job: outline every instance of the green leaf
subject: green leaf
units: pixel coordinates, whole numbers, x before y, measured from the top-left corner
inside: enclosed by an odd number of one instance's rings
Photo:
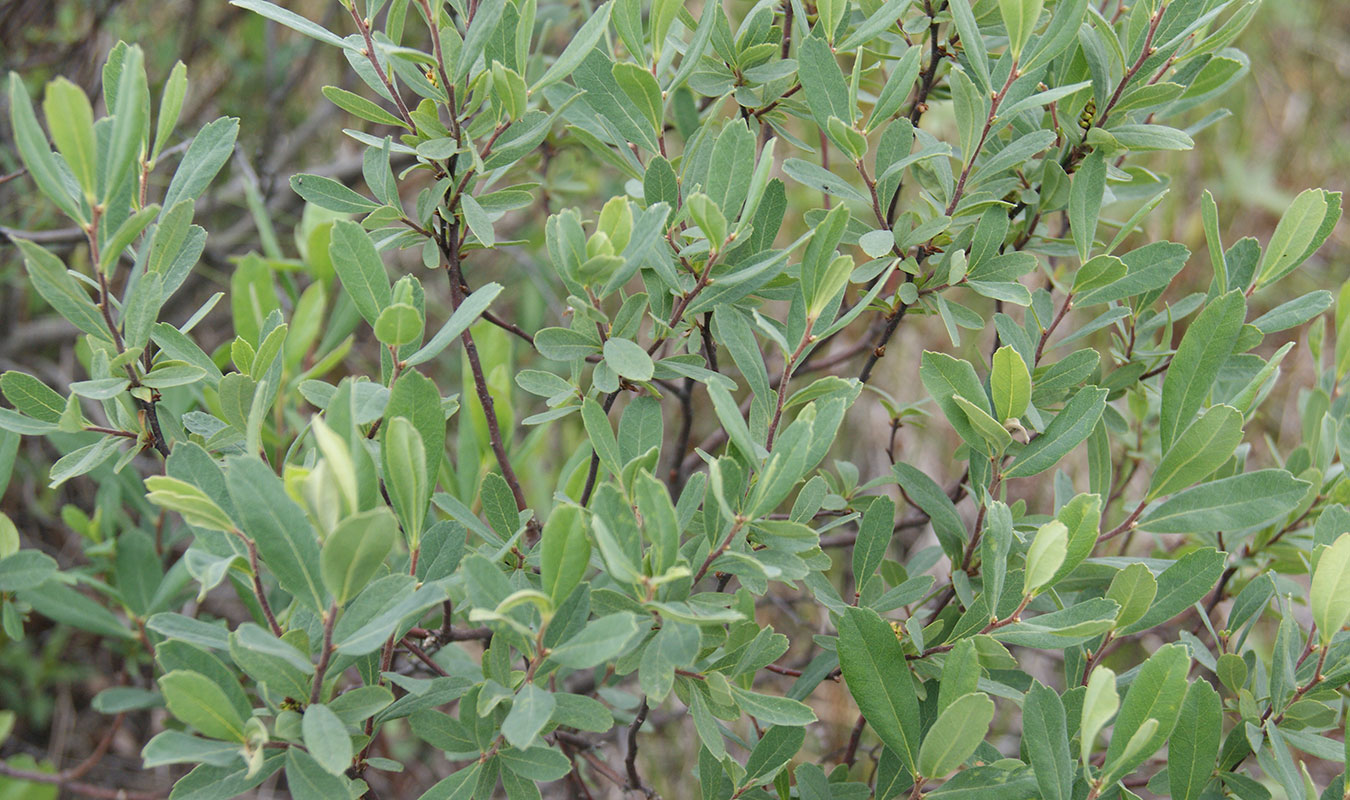
[[[847,607],[837,621],[839,631],[838,652],[841,670],[848,688],[864,717],[884,744],[898,755],[912,774],[918,770],[920,723],[918,700],[902,649],[894,631],[871,609]]]
[[[209,737],[241,742],[245,741],[244,722],[222,689],[210,679],[201,673],[184,670],[174,670],[160,677],[158,682],[170,712],[178,719],[190,725]]]
[[[470,800],[474,797],[483,763],[479,761],[475,761],[438,782],[421,795],[418,800]]]
[[[53,141],[83,189],[87,198],[94,198],[96,190],[96,149],[92,106],[83,90],[63,76],[59,76],[47,85],[43,104],[44,112]]]
[[[410,578],[407,582],[399,580],[408,576],[390,575],[374,581],[357,599],[353,608],[359,607],[368,596],[372,600],[358,613],[341,617],[335,629],[334,640],[338,654],[358,656],[375,651],[384,643],[392,630],[412,615],[418,615],[447,598],[444,586],[438,583],[426,583],[409,592],[409,587],[414,585]]]
[[[988,118],[989,104],[988,98],[971,78],[965,69],[958,68],[952,70],[950,77],[958,137],[963,163],[967,164],[978,154],[976,150],[983,127]]]
[[[417,341],[422,333],[423,323],[422,318],[415,306],[405,303],[393,303],[381,311],[373,327],[377,339],[386,346],[399,347]]]
[[[1232,353],[1245,317],[1245,299],[1241,291],[1235,290],[1211,302],[1189,326],[1169,366],[1162,388],[1159,428],[1163,450],[1167,452],[1178,434],[1190,425],[1223,366]]]
[[[985,693],[977,692],[960,696],[938,716],[925,737],[919,754],[917,774],[927,777],[944,777],[959,768],[976,750],[983,741],[996,710],[993,702]]]
[[[34,377],[22,372],[11,370],[0,374],[0,394],[20,412],[30,417],[46,422],[59,423],[67,405],[67,399]]]
[[[587,105],[625,139],[653,153],[659,152],[659,145],[654,131],[640,109],[636,107],[620,87],[614,76],[612,62],[602,47],[592,50],[571,73],[572,79],[585,93],[580,102]]]
[[[1220,405],[1212,407],[1181,434],[1164,455],[1154,472],[1146,500],[1166,495],[1193,484],[1211,475],[1228,461],[1242,440],[1242,414],[1231,406]]]
[[[606,341],[603,349],[605,361],[619,376],[636,381],[648,381],[653,377],[654,363],[644,348],[632,340],[621,338],[611,338]]]
[[[1087,685],[1081,708],[1081,760],[1087,764],[1094,749],[1098,733],[1116,713],[1121,702],[1116,688],[1116,674],[1108,668],[1099,665],[1093,670]]]
[[[404,127],[404,121],[384,109],[375,103],[361,96],[335,86],[324,86],[321,90],[324,96],[336,105],[349,113],[366,120],[380,124]]]
[[[1084,160],[1071,181],[1068,212],[1071,232],[1081,263],[1086,263],[1092,247],[1105,188],[1106,176],[1106,164],[1102,151],[1095,151]]]
[[[1035,475],[1053,467],[1091,433],[1104,412],[1108,390],[1087,385],[1079,390],[1041,434],[1020,451],[1010,466],[1003,473],[1005,478]]]
[[[552,693],[532,683],[526,683],[516,695],[512,703],[511,709],[502,723],[501,730],[506,740],[514,746],[523,750],[531,745],[552,716],[556,704]]]
[[[490,217],[487,212],[479,203],[477,199],[468,194],[463,194],[461,198],[461,212],[470,230],[482,246],[486,248],[493,248],[496,243],[494,227]]]
[[[327,705],[315,704],[307,707],[303,713],[302,730],[305,747],[323,769],[333,775],[343,775],[351,763],[353,755],[352,740],[344,723]]]
[[[179,479],[167,476],[150,476],[145,479],[145,485],[148,491],[147,500],[164,508],[178,512],[190,524],[210,530],[229,532],[235,530],[236,525],[211,497],[198,487]]]
[[[148,91],[142,51],[137,45],[126,49],[116,96],[115,112],[107,152],[107,173],[100,202],[111,204],[113,193],[121,188],[123,183],[139,172],[141,151],[145,145],[144,137],[148,127]]]
[[[105,607],[67,585],[55,580],[47,580],[36,586],[19,592],[18,598],[33,607],[36,612],[54,621],[103,636],[131,640],[136,639],[136,634],[120,619]],[[32,566],[30,562],[19,560],[13,566]]]
[[[1027,552],[1025,569],[1023,595],[1034,596],[1049,586],[1052,579],[1058,572],[1067,555],[1068,527],[1058,520],[1052,520],[1039,528]]]
[[[458,338],[484,313],[503,288],[501,284],[493,282],[484,285],[465,298],[442,327],[427,343],[404,362],[408,367],[426,362],[437,355]]]
[[[1201,484],[1177,493],[1147,513],[1138,522],[1138,528],[1159,533],[1195,533],[1219,531],[1236,531],[1268,523],[1282,517],[1295,508],[1304,497],[1309,484],[1284,470],[1268,469],[1240,474]]]
[[[1065,709],[1058,693],[1036,681],[1027,693],[1023,704],[1022,731],[1026,751],[1034,773],[1042,800],[1071,800],[1075,770],[1070,752]]]
[[[1350,618],[1350,533],[1342,533],[1332,545],[1321,551],[1317,559],[1310,590],[1310,609],[1320,637],[1323,647],[1329,647],[1332,640]]]
[[[1331,209],[1331,194],[1321,189],[1307,189],[1298,195],[1282,216],[1256,269],[1258,289],[1267,286],[1291,272],[1310,255],[1316,238],[1326,239],[1320,232]],[[1336,218],[1340,215],[1339,198],[1337,196],[1334,211]]]
[[[830,46],[824,39],[817,36],[807,36],[798,48],[798,73],[808,107],[818,126],[823,130],[827,127],[828,119],[832,116],[851,124],[855,118],[849,98],[848,87]]]
[[[1168,744],[1168,789],[1172,800],[1199,800],[1213,776],[1222,738],[1222,704],[1218,693],[1206,680],[1197,680],[1189,684],[1177,722]]]
[[[81,331],[111,343],[112,337],[103,317],[86,292],[68,273],[64,263],[56,256],[38,245],[23,239],[13,239],[23,255],[28,275],[39,295],[63,317]]]
[[[251,11],[318,41],[344,49],[350,49],[349,45],[340,37],[308,19],[266,0],[231,0],[231,4]]]
[[[745,690],[733,684],[731,690],[736,703],[744,713],[773,725],[794,726],[803,726],[816,721],[817,717],[813,709],[805,704],[789,697],[776,697]]]
[[[304,512],[287,494],[280,478],[258,459],[247,456],[233,456],[226,460],[226,479],[230,496],[244,532],[255,541],[263,561],[276,577],[279,584],[315,613],[321,612],[327,605],[320,572],[319,546],[314,532]]]
[[[957,394],[988,413],[988,404],[983,387],[970,362],[932,351],[926,351],[922,354],[919,374],[924,386],[957,432],[967,442],[978,441],[978,436],[968,420],[965,413],[952,397]]]
[[[686,199],[686,205],[693,221],[704,234],[712,251],[720,251],[727,238],[728,222],[722,210],[709,196],[701,192],[695,192]]]
[[[54,202],[65,215],[83,223],[87,218],[74,198],[66,189],[66,185],[57,164],[57,160],[37,120],[28,91],[17,73],[11,72],[9,78],[10,120],[14,138],[14,145],[21,160],[41,192]],[[23,240],[16,240],[22,248]]]
[[[588,568],[591,551],[584,515],[577,506],[559,505],[549,516],[543,527],[541,538],[540,572],[542,589],[549,596],[555,607],[559,607],[584,576]]]
[[[177,61],[163,87],[156,123],[156,132],[148,161],[153,167],[178,122],[187,90],[186,65],[181,61]]]
[[[505,0],[488,0],[477,5],[473,18],[473,25],[466,25],[466,34],[460,46],[450,78],[456,84],[461,84],[478,61],[501,20],[506,4]],[[487,64],[490,72],[491,64]]]
[[[805,741],[805,727],[776,725],[767,730],[753,748],[745,765],[745,775],[740,784],[744,787],[761,785],[770,781],[797,753]]]
[[[586,669],[611,659],[626,650],[629,641],[638,631],[636,619],[631,612],[619,612],[591,620],[582,631],[556,647],[549,654],[549,658],[562,665],[575,669]]]
[[[999,10],[1008,34],[1010,51],[1015,62],[1019,60],[1024,47],[1034,31],[1043,7],[1043,0],[999,0]]]
[[[535,335],[535,346],[544,357],[556,361],[572,361],[585,358],[599,351],[601,347],[599,342],[581,333],[567,328],[555,327],[547,327],[539,330]]]
[[[0,592],[15,592],[30,589],[41,585],[57,573],[57,562],[49,556],[34,549],[23,549],[0,556]],[[17,549],[17,533],[7,517],[0,516],[0,535],[9,534],[14,536],[9,545]],[[8,546],[0,540],[0,553]]]
[[[895,520],[895,504],[889,497],[876,497],[868,506],[859,525],[858,534],[853,551],[852,558],[855,585],[859,590],[875,572],[883,561],[892,537]]]
[[[613,2],[607,1],[594,10],[584,24],[577,31],[557,59],[530,89],[530,94],[537,94],[542,89],[559,81],[572,74],[594,49],[606,30],[613,7]]]
[[[352,214],[367,213],[379,207],[379,204],[367,198],[335,180],[323,176],[308,174],[298,174],[291,177],[290,182],[291,187],[301,198],[322,208],[343,214]]]
[[[894,234],[888,230],[873,230],[859,237],[859,245],[870,258],[878,258],[889,253],[894,245]]]
[[[913,0],[888,0],[883,5],[876,7],[866,19],[836,46],[838,50],[849,51],[870,42],[901,18]],[[904,74],[904,70],[898,70],[895,74],[889,76],[886,89],[890,89],[890,84],[897,81],[896,75]],[[908,91],[914,80],[905,81],[900,79],[901,91]],[[847,4],[840,2],[841,13]]]
[[[783,161],[782,168],[784,173],[802,185],[844,200],[864,205],[870,203],[869,198],[842,178],[814,163],[802,159],[790,158]]]
[[[177,730],[163,730],[154,736],[141,751],[142,766],[146,768],[179,763],[203,763],[222,767],[237,763],[241,747],[236,743],[203,739]],[[110,710],[102,713],[117,713]]]
[[[398,514],[411,549],[418,546],[431,493],[426,448],[423,439],[412,422],[403,416],[390,419],[382,438],[385,485],[395,510]]]
[[[928,516],[944,552],[959,562],[968,534],[966,526],[949,497],[926,473],[907,463],[899,462],[893,468],[893,472],[906,497]]]
[[[1106,756],[1104,771],[1113,776],[1128,775],[1157,750],[1168,738],[1178,718],[1187,688],[1186,676],[1190,663],[1186,646],[1179,644],[1168,644],[1159,648],[1140,666],[1120,707]],[[1126,751],[1132,737],[1143,728],[1147,720],[1157,720],[1157,727],[1141,745],[1136,742],[1133,754]]]
[[[614,78],[623,92],[649,123],[653,131],[661,132],[664,106],[660,87],[652,73],[635,63],[620,62],[613,65],[612,72]]]
[[[318,761],[317,757],[299,747],[292,747],[287,750],[286,761],[286,776],[288,789],[293,800],[328,800],[332,798],[349,796],[348,781],[344,776],[336,775]]]
[[[160,208],[157,204],[150,204],[123,221],[103,245],[98,266],[99,271],[106,273],[111,272],[127,247],[150,225],[159,214]],[[147,273],[156,271],[147,262]]]
[[[206,125],[197,133],[175,172],[162,201],[162,208],[173,209],[183,200],[197,200],[233,153],[239,127],[239,119],[222,117]]]
[[[348,220],[338,220],[333,224],[329,254],[334,268],[345,290],[364,319],[373,326],[377,322],[380,312],[390,304],[392,293],[388,276],[382,261],[369,234],[356,223]]]
[[[1116,620],[1116,626],[1123,628],[1134,624],[1150,609],[1157,592],[1157,581],[1147,566],[1136,562],[1115,573],[1105,597],[1116,602],[1120,607]]]
[[[996,455],[1002,453],[1013,441],[1011,433],[985,410],[960,395],[953,395],[951,400],[957,404],[965,414],[967,421],[981,439],[968,442],[978,450],[991,452]]]
[[[499,753],[502,764],[517,775],[530,781],[543,782],[557,780],[565,776],[571,769],[571,761],[559,751],[549,747],[537,746],[522,750],[507,748]],[[508,797],[513,797],[508,790]]]
[[[1002,421],[1019,417],[1025,412],[1031,397],[1031,378],[1026,364],[1016,349],[1006,344],[994,353],[990,380],[996,419]]]
[[[342,520],[324,542],[320,555],[321,572],[324,584],[339,605],[343,605],[357,594],[376,574],[393,544],[397,534],[397,522],[385,507],[355,514]]]
[[[1126,635],[1146,630],[1169,620],[1203,598],[1214,586],[1225,566],[1227,555],[1210,547],[1190,552],[1175,561],[1158,576],[1156,594],[1152,605],[1146,614],[1134,623],[1120,628],[1117,634]]]

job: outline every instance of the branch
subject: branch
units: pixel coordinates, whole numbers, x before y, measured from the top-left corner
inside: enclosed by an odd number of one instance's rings
[[[117,789],[80,782],[69,777],[69,771],[54,774],[14,767],[0,760],[0,775],[24,781],[53,785],[75,794],[100,800],[160,800],[167,795],[158,792],[142,791],[126,789]]]
[[[324,617],[323,639],[319,662],[316,668],[310,699],[310,705],[317,704],[320,700],[323,684],[333,651],[333,631],[337,616],[338,608],[335,601],[330,607]]]
[[[647,717],[649,709],[647,699],[644,695],[636,716],[628,730],[627,749],[625,764],[628,781],[627,788],[640,791],[649,797],[654,795],[653,790],[642,782],[636,766],[636,760],[638,752],[637,735]]]

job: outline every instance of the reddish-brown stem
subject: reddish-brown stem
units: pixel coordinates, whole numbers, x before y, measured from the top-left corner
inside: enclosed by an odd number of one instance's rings
[[[411,131],[416,132],[416,126],[407,107],[379,61],[375,51],[375,44],[371,35],[370,28],[362,18],[353,3],[347,7],[364,41],[364,52],[389,95],[393,100],[406,127]]]
[[[1142,500],[1131,513],[1115,528],[1099,537],[1098,542],[1104,542],[1122,534],[1130,530],[1148,503]]]
[[[719,557],[726,552],[745,523],[744,519],[738,517],[723,542],[707,556],[694,577],[693,584],[697,584],[707,573],[712,563]]]
[[[319,703],[325,677],[334,648],[332,642],[334,626],[338,615],[338,608],[335,601],[324,615],[323,639],[318,664],[316,668],[310,698],[310,705]]]
[[[284,631],[278,623],[267,599],[261,580],[261,571],[256,544],[252,539],[236,529],[235,533],[245,543],[248,553],[255,597],[272,632],[279,638],[283,635]]]
[[[449,677],[449,673],[440,665],[433,660],[428,654],[412,641],[410,637],[405,637],[402,642],[405,649],[434,672],[441,676]]]
[[[964,193],[966,181],[973,167],[975,161],[982,149],[990,133],[1000,105],[1016,78],[1020,75],[1017,62],[1015,58],[1011,65],[1009,74],[1002,88],[993,96],[988,114],[979,138],[969,154],[963,154],[965,163],[950,201],[945,211],[946,216],[951,216],[956,209]]]
[[[775,412],[767,430],[765,449],[772,450],[776,432],[781,420],[787,393],[788,384],[791,378],[794,366],[806,348],[815,338],[810,333],[811,324],[815,321],[808,318],[807,329],[795,351],[785,359],[781,378],[778,385]]]

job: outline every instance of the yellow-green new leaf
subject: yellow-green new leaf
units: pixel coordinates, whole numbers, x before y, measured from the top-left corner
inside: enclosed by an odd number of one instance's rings
[[[999,9],[1009,37],[1009,49],[1015,61],[1020,58],[1022,51],[1035,28],[1043,6],[1043,0],[999,0]]]
[[[182,480],[166,476],[150,476],[145,479],[145,484],[149,491],[147,497],[151,502],[164,508],[177,512],[191,525],[210,530],[229,532],[237,527],[223,510],[202,490]]]
[[[1282,216],[1270,240],[1257,269],[1257,287],[1264,287],[1288,274],[1307,258],[1315,241],[1321,234],[1325,220],[1331,207],[1329,193],[1322,189],[1307,189],[1298,196]],[[1339,201],[1334,210],[1339,217]]]
[[[1068,527],[1057,519],[1040,526],[1028,550],[1024,578],[1024,595],[1035,595],[1048,586],[1064,561],[1067,553]]]
[[[1350,618],[1350,533],[1342,533],[1332,545],[1323,550],[1317,559],[1310,590],[1310,609],[1323,646],[1328,646],[1333,638]]]
[[[1088,762],[1094,747],[1098,733],[1117,712],[1120,700],[1116,687],[1116,674],[1108,668],[1099,665],[1092,671],[1083,700],[1080,725],[1081,735],[1081,756],[1084,763]]]
[[[344,604],[361,590],[378,571],[393,544],[397,534],[397,521],[387,508],[381,507],[374,510],[355,514],[344,519],[327,538],[320,552],[320,565],[323,582],[338,604]]]
[[[92,108],[88,98],[82,89],[64,77],[58,77],[47,85],[43,105],[44,112],[52,138],[57,148],[70,167],[87,198],[93,199],[96,189],[96,149]]]
[[[1128,626],[1139,620],[1149,609],[1156,595],[1157,589],[1157,582],[1148,567],[1141,563],[1134,563],[1119,571],[1112,580],[1107,592],[1107,598],[1115,601],[1120,607],[1116,617],[1117,628]]]
[[[1030,401],[1032,387],[1030,374],[1025,362],[1017,350],[1010,345],[1005,345],[996,351],[992,360],[992,370],[990,378],[996,419],[1002,421],[1019,417],[1026,411]]]
[[[425,445],[413,423],[401,416],[389,420],[384,438],[385,483],[392,505],[398,514],[411,548],[418,547],[429,495]]]
[[[953,701],[938,717],[925,737],[920,751],[918,765],[919,774],[925,777],[944,777],[957,769],[973,754],[986,735],[995,710],[994,702],[984,693],[977,692],[964,695]]]
[[[543,589],[555,607],[559,606],[581,580],[588,568],[591,551],[584,513],[578,507],[570,505],[560,505],[553,510],[544,525],[541,538],[540,572]]]
[[[223,689],[204,674],[188,670],[174,670],[161,677],[158,682],[170,712],[178,719],[211,738],[243,742],[245,723]]]

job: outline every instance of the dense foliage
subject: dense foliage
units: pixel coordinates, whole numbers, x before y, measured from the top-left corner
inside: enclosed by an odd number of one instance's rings
[[[92,704],[106,715],[161,721],[142,749],[145,766],[183,765],[172,798],[232,798],[283,772],[286,790],[300,800],[374,796],[383,787],[430,799],[699,790],[704,798],[1076,797],[1350,797],[1341,768],[1350,659],[1350,488],[1339,448],[1350,445],[1350,290],[1280,294],[1340,220],[1340,194],[1311,188],[1294,199],[1267,242],[1222,235],[1213,198],[1202,199],[1206,255],[1147,237],[1147,222],[1171,183],[1149,167],[1152,152],[1185,150],[1224,114],[1209,107],[1249,66],[1231,44],[1257,8],[1254,1],[820,0],[684,6],[675,0],[613,0],[577,11],[536,0],[347,0],[333,30],[264,0],[233,3],[344,53],[364,92],[327,86],[322,95],[363,125],[344,132],[364,149],[360,183],[298,173],[290,186],[308,205],[289,257],[254,196],[263,249],[234,260],[228,286],[183,322],[160,313],[197,267],[207,240],[194,206],[235,150],[236,119],[176,131],[190,83],[181,63],[152,94],[141,49],[119,43],[103,70],[103,107],[65,78],[47,84],[38,109],[19,75],[8,78],[13,147],[34,187],[81,230],[85,246],[65,254],[16,238],[31,288],[71,325],[85,379],[57,387],[19,370],[0,374],[0,482],[7,482],[20,436],[46,436],[58,452],[49,481],[98,481],[92,506],[67,518],[86,537],[82,562],[64,570],[0,514],[0,621],[9,644],[42,618],[95,635],[125,666]],[[1314,370],[1292,409],[1298,442],[1244,441],[1302,331]],[[555,158],[603,196],[555,212],[545,174]],[[643,742],[665,725],[689,781],[644,772]],[[0,762],[0,774],[103,797],[73,769],[53,775]],[[397,774],[439,750],[437,783],[412,788]],[[214,346],[197,335],[198,323],[229,313],[233,336]],[[513,259],[535,263],[540,285],[502,278]],[[928,332],[921,357],[898,352],[907,325]],[[533,215],[547,218],[541,241],[515,236]]]

